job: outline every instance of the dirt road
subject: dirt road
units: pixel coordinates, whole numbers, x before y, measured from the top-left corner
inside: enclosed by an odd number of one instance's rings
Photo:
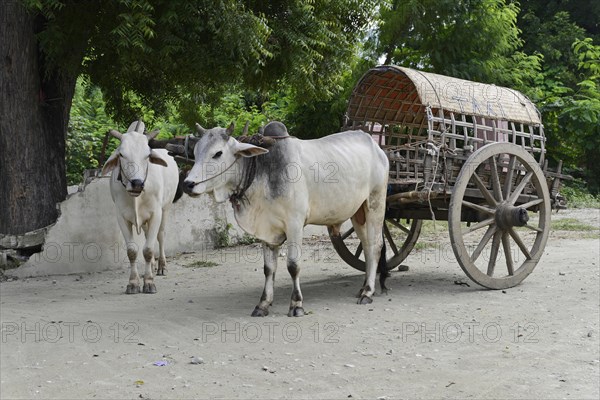
[[[405,261],[409,272],[394,272],[388,282],[392,289],[389,295],[377,296],[372,306],[356,306],[354,296],[362,282],[362,275],[340,261],[326,238],[314,238],[304,248],[301,277],[307,315],[301,318],[286,317],[291,287],[283,256],[279,260],[279,271],[275,285],[275,301],[268,318],[249,317],[262,292],[263,277],[260,247],[256,245],[219,250],[207,255],[187,254],[170,260],[168,276],[157,278],[157,295],[124,295],[127,271],[78,276],[57,276],[0,283],[0,320],[2,324],[0,398],[247,398],[484,398],[597,399],[599,395],[599,304],[600,210],[582,210],[553,215],[553,221],[567,218],[551,235],[542,260],[533,273],[520,286],[504,291],[483,290],[467,279],[450,252],[446,232],[435,232],[429,239],[434,245],[423,246]]]

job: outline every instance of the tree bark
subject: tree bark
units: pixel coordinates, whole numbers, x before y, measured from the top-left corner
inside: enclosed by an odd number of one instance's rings
[[[36,36],[37,31],[43,29],[42,17],[29,14],[18,0],[1,0],[0,6],[0,234],[20,234],[52,224],[58,217],[57,204],[66,197],[65,148],[69,114],[76,81],[76,73],[47,69]]]

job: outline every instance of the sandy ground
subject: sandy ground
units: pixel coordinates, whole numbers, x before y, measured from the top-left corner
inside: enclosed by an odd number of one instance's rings
[[[535,271],[520,286],[504,291],[483,290],[467,279],[447,248],[447,232],[438,233],[439,245],[413,252],[405,262],[411,269],[407,272],[395,272],[388,281],[392,291],[367,306],[356,305],[354,296],[362,282],[362,275],[339,260],[326,238],[314,238],[304,248],[301,278],[307,316],[293,319],[286,316],[291,288],[284,257],[280,257],[274,304],[267,318],[249,317],[262,292],[263,280],[261,252],[258,245],[224,249],[206,255],[186,254],[169,260],[169,276],[157,278],[157,295],[124,295],[127,271],[78,276],[60,276],[12,281],[0,283],[1,339],[0,398],[13,398],[245,398],[480,398],[597,399],[599,395],[599,304],[600,210],[582,210],[553,215],[553,219],[576,218],[596,228],[591,231],[554,231],[550,237],[545,254]],[[217,263],[211,267],[188,267],[200,260]]]

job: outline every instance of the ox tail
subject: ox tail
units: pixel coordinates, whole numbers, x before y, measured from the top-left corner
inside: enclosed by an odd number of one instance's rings
[[[379,280],[382,293],[387,293],[388,289],[385,284],[386,280],[390,275],[387,269],[386,250],[385,238],[382,232],[382,246],[380,256],[378,263],[377,271],[380,275]]]
[[[186,177],[186,172],[182,171],[180,171],[179,177],[179,181],[177,187],[174,198],[172,202],[173,203],[177,202],[182,196],[183,194],[183,183]]]

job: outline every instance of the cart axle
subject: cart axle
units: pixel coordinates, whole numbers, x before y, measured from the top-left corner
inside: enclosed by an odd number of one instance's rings
[[[496,211],[495,216],[495,220],[499,228],[504,230],[516,226],[518,227],[525,226],[529,220],[528,211],[524,208],[520,207],[516,207],[509,205],[499,205]]]

